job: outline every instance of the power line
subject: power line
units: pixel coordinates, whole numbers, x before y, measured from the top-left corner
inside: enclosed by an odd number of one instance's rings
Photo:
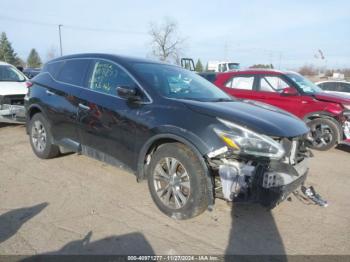
[[[108,33],[129,34],[139,34],[146,35],[147,33],[139,31],[121,30],[109,29],[99,28],[87,27],[75,25],[64,24],[64,27],[70,29],[76,30],[91,31]],[[20,23],[33,24],[43,26],[53,26],[57,27],[58,23],[57,24],[37,21],[19,18],[10,17],[8,16],[0,15],[0,20],[7,20],[16,22]]]

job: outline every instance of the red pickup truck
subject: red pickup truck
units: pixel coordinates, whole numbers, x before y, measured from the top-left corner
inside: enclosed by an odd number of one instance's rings
[[[215,74],[209,73],[200,74],[229,94],[238,98],[254,100],[266,103],[283,109],[291,113],[304,120],[310,128],[309,140],[310,140],[314,149],[321,150],[327,150],[339,143],[343,143],[350,144],[350,99],[343,96],[326,93],[320,88],[296,72],[261,69],[247,69]]]

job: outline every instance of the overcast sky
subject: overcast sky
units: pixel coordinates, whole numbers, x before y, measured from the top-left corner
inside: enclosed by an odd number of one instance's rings
[[[178,24],[180,34],[187,39],[183,56],[203,59],[202,61],[227,59],[239,62],[244,66],[260,63],[271,63],[278,67],[290,69],[306,64],[325,65],[332,67],[350,67],[350,1],[309,0],[277,1],[270,0],[258,1],[226,1],[222,0],[202,1],[179,0],[171,1],[160,0],[138,1],[101,0],[97,1],[77,0],[46,1],[42,0],[0,0],[0,31],[5,31],[15,50],[22,58],[26,59],[31,48],[36,48],[44,61],[50,48],[59,52],[58,24],[62,24],[63,54],[87,52],[104,52],[145,57],[151,53],[148,33],[150,21],[159,22],[166,17],[174,19]],[[321,60],[314,57],[318,49],[322,50],[326,59]]]

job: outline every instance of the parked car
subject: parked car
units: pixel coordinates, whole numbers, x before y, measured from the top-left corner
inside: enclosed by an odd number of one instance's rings
[[[318,150],[327,150],[333,147],[338,143],[345,143],[350,144],[350,99],[343,96],[325,93],[323,90],[301,75],[295,72],[261,69],[252,69],[218,74],[214,76],[203,75],[204,78],[210,79],[219,87],[227,93],[241,99],[249,99],[254,100],[275,106],[285,110],[304,120],[310,128],[309,139],[312,143],[311,147]]]
[[[41,69],[39,68],[24,68],[23,71],[24,74],[30,79],[34,77],[40,73]]]
[[[327,81],[323,81],[315,83],[323,90],[328,93],[342,95],[350,98],[350,82],[344,81],[333,81],[329,80]]]
[[[11,123],[24,122],[25,117],[24,110],[24,98],[27,92],[27,86],[26,81],[28,80],[26,76],[15,67],[7,63],[0,61],[0,122],[7,122]]]
[[[272,208],[284,199],[305,181],[308,170],[307,160],[310,156],[305,136],[309,130],[304,122],[287,112],[255,103],[238,101],[198,75],[182,68],[153,61],[105,54],[82,54],[61,57],[47,63],[40,74],[32,79],[25,102],[27,122],[27,131],[32,149],[37,156],[44,159],[58,156],[60,152],[75,151],[108,163],[124,167],[135,173],[139,181],[147,179],[150,192],[155,203],[161,211],[172,218],[183,219],[194,217],[213,205],[215,196],[229,200],[255,201]]]

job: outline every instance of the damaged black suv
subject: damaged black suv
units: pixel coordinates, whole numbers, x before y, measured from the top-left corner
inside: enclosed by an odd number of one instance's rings
[[[63,152],[75,151],[109,163],[129,169],[136,174],[138,182],[147,179],[151,195],[158,208],[167,215],[177,219],[187,219],[200,214],[205,210],[213,206],[215,198],[221,198],[231,201],[247,201],[258,202],[271,208],[283,200],[305,181],[308,170],[307,161],[309,154],[304,136],[309,131],[304,122],[288,113],[258,102],[243,102],[229,96],[200,76],[179,67],[147,60],[104,54],[82,54],[62,57],[47,63],[40,74],[31,80],[32,84],[25,99],[27,130],[34,153],[41,158],[52,158]]]

